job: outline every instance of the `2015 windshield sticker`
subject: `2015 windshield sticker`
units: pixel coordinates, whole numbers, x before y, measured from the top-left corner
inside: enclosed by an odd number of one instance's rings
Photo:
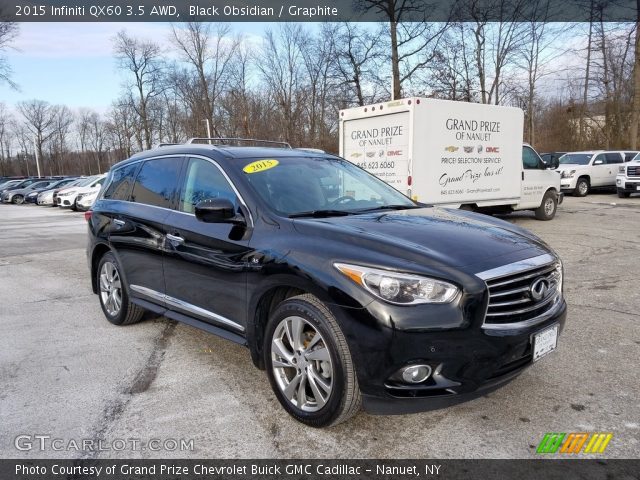
[[[278,160],[272,159],[264,159],[257,161],[253,162],[245,166],[243,169],[244,172],[249,174],[261,172],[273,168],[279,164]]]

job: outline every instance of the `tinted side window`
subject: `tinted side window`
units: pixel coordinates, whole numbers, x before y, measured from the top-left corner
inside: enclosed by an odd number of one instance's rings
[[[624,155],[624,162],[628,162],[632,160],[638,154],[635,152],[626,152]]]
[[[623,163],[623,159],[619,153],[606,153],[605,156],[607,165],[608,164],[614,164]]]
[[[181,192],[179,210],[188,213],[194,213],[196,204],[201,201],[206,199],[221,198],[227,198],[237,206],[237,199],[236,194],[227,180],[218,167],[208,161],[197,158],[191,158],[188,165],[183,186]]]
[[[606,161],[605,154],[599,154],[594,158],[593,163],[594,165],[596,161],[600,160],[604,163],[606,163]]]
[[[111,175],[111,180],[103,195],[103,198],[107,199],[128,201],[134,176],[139,164],[135,163],[118,169],[113,171]]]
[[[540,169],[540,159],[536,153],[532,149],[528,147],[523,147],[522,154],[523,167],[526,169]]]
[[[161,159],[151,160],[145,161],[142,165],[136,178],[131,196],[131,201],[133,202],[166,208],[170,208],[175,194],[177,180],[179,176],[182,163],[179,158],[163,158]]]

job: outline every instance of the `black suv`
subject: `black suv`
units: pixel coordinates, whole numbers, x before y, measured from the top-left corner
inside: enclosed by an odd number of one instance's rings
[[[266,370],[275,394],[287,412],[301,422],[318,427],[340,423],[355,414],[361,405],[371,413],[408,413],[443,407],[482,395],[517,376],[534,361],[554,349],[566,316],[560,259],[545,243],[523,228],[484,215],[417,204],[377,178],[342,158],[316,151],[294,149],[198,144],[194,142],[146,151],[114,166],[88,218],[90,236],[87,252],[93,288],[109,321],[120,326],[140,321],[146,309],[247,346],[256,367]]]

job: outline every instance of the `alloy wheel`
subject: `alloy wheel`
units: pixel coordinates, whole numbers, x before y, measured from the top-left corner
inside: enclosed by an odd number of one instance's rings
[[[334,369],[327,343],[316,327],[302,317],[292,316],[285,318],[279,323],[274,332],[271,345],[271,356],[273,372],[278,387],[290,403],[301,410],[309,412],[316,412],[323,408],[329,399],[333,389]]]
[[[110,316],[116,316],[120,311],[122,304],[122,289],[120,277],[116,266],[110,262],[105,262],[102,266],[99,279],[100,289],[100,296],[105,309]]]

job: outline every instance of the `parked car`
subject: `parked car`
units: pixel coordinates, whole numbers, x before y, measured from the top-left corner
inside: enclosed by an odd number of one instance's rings
[[[559,160],[561,156],[568,152],[547,152],[540,155],[542,159],[545,164],[549,168],[557,169],[559,165]]]
[[[69,177],[62,180],[57,180],[53,183],[44,187],[40,187],[35,189],[30,193],[25,196],[25,203],[37,203],[38,196],[43,192],[57,188],[61,188],[68,185],[77,179],[74,177]]]
[[[275,395],[285,410],[296,419],[315,428],[340,423],[355,414],[362,404],[371,413],[406,413],[443,407],[483,395],[512,379],[554,348],[566,319],[562,264],[557,254],[535,235],[516,225],[489,216],[417,203],[366,171],[337,156],[285,148],[240,147],[186,144],[142,152],[114,166],[91,211],[85,213],[89,231],[87,253],[91,282],[107,321],[119,326],[136,323],[146,309],[247,346],[256,367],[266,370]]]
[[[624,165],[619,166],[619,170],[616,179],[616,186],[618,197],[623,198],[628,198],[633,193],[640,193],[640,154],[637,154],[631,161]]]
[[[105,173],[86,178],[84,181],[75,186],[68,187],[60,190],[57,194],[54,194],[56,205],[62,208],[70,208],[76,211],[76,199],[79,194],[90,192],[93,189],[102,185],[106,177]]]
[[[4,192],[4,191],[8,190],[22,183],[24,180],[20,179],[16,179],[14,180],[10,180],[0,184],[0,197]]]
[[[559,161],[560,164],[558,170],[561,174],[561,189],[572,192],[575,196],[583,197],[587,195],[592,188],[613,188],[616,184],[616,177],[619,165],[624,163],[625,157],[623,152],[619,151],[585,151],[581,152],[571,152],[562,156]]]
[[[76,206],[77,210],[82,211],[87,211],[91,208],[95,201],[102,186],[99,186],[88,192],[79,194],[76,199]]]
[[[37,204],[41,206],[57,206],[55,201],[55,197],[57,193],[64,188],[66,188],[83,183],[86,179],[86,177],[82,177],[71,180],[72,181],[64,185],[53,188],[42,192],[38,195],[37,200]]]
[[[26,187],[15,189],[9,189],[4,192],[1,197],[2,203],[7,203],[20,204],[24,203],[27,195],[31,193],[35,193],[38,189],[42,189],[47,187],[57,182],[57,180],[45,180],[32,183]]]

